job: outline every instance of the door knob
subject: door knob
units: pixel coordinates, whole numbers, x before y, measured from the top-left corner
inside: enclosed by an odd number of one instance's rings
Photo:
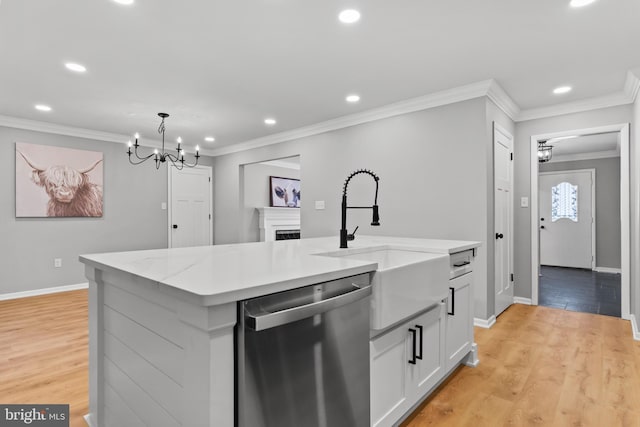
[[[177,224],[173,224],[172,227],[173,229],[177,229],[178,227],[178,225]]]
[[[539,227],[542,229],[545,229],[545,226],[543,225]]]
[[[502,233],[496,233],[496,239],[502,239],[504,237]]]
[[[542,218],[539,220],[543,221],[546,219]]]

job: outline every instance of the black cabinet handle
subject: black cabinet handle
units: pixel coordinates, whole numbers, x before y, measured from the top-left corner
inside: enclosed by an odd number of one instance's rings
[[[421,360],[422,360],[423,356],[423,327],[420,325],[415,325],[415,326],[419,331],[420,340],[420,344],[419,348],[420,350],[418,355],[416,355],[416,359]]]
[[[412,360],[409,360],[408,363],[416,365],[416,339],[416,330],[412,328],[409,328],[409,331],[412,335],[412,347],[413,349]]]
[[[545,226],[543,225],[539,227],[542,229],[545,229]]]
[[[452,287],[450,287],[451,295],[451,312],[448,312],[449,315],[455,315],[455,289]]]
[[[496,239],[502,239],[504,237],[502,233],[496,233]]]
[[[461,267],[467,265],[471,264],[470,263],[470,261],[463,261],[465,262],[454,263],[453,266],[456,267]]]
[[[178,225],[177,224],[173,224],[172,227],[173,229],[177,229],[178,227]]]

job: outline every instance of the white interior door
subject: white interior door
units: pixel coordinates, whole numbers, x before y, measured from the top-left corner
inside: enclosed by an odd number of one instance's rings
[[[170,229],[169,246],[174,248],[181,247],[211,245],[212,241],[211,182],[212,173],[211,168],[205,167],[186,168],[179,170],[171,166],[169,170],[170,176],[170,200],[169,223]]]
[[[512,181],[513,174],[512,161],[512,153],[513,137],[503,129],[494,123],[494,181],[495,189],[494,193],[495,259],[495,311],[496,317],[512,304],[514,299],[512,278],[511,274],[512,270]]]
[[[592,269],[595,265],[595,233],[594,206],[595,170],[581,170],[577,171],[549,172],[539,173],[539,208],[540,264],[545,265]]]

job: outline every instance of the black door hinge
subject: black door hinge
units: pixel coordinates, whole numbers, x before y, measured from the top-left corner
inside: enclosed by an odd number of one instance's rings
[[[510,275],[510,281],[513,282],[514,280],[514,275],[512,272]]]

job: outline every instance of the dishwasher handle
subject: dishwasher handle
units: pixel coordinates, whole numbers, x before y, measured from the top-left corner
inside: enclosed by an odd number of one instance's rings
[[[259,331],[283,325],[320,314],[359,300],[370,295],[372,291],[371,286],[359,287],[353,284],[353,290],[337,296],[323,300],[271,313],[259,315],[255,315],[245,312],[245,324],[247,328],[255,331]]]

